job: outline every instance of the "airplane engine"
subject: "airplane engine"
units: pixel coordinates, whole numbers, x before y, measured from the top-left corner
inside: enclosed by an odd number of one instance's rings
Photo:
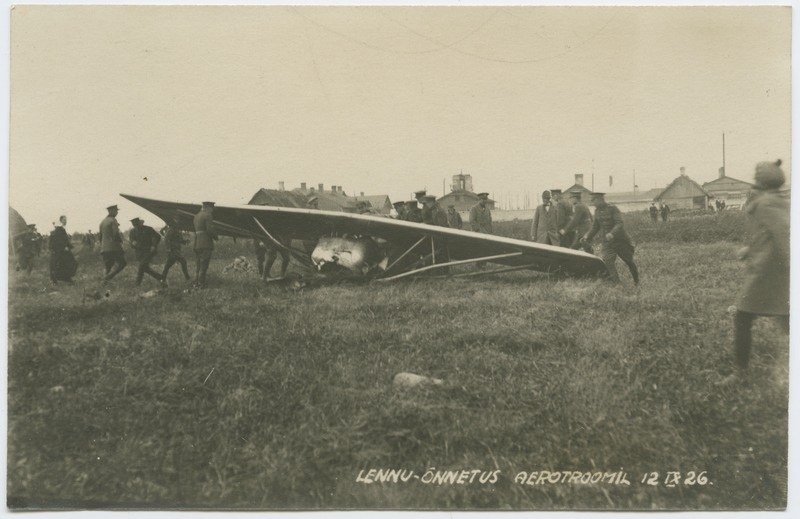
[[[318,242],[311,256],[312,261],[320,272],[333,271],[341,269],[345,269],[357,274],[365,275],[375,269],[384,270],[388,263],[388,259],[383,251],[376,242],[369,238],[356,238],[322,237]]]

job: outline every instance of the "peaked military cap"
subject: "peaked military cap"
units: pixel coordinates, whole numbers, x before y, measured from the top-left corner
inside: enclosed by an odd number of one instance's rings
[[[396,207],[400,206],[405,205],[406,202],[401,201],[397,201],[392,204],[395,208]]]
[[[488,198],[489,193],[485,192],[482,192],[477,194],[477,196],[480,198]]]
[[[215,203],[216,202],[209,201],[206,201],[202,202],[202,205],[206,207],[214,207]]]
[[[424,201],[436,201],[436,197],[433,195],[426,195],[422,197],[423,202]]]
[[[420,197],[426,195],[427,191],[423,189],[415,192],[414,193],[415,196]]]
[[[131,223],[143,223],[143,220],[141,218],[137,217],[136,217],[132,219],[131,218]]]
[[[108,211],[117,210],[119,209],[117,205],[111,205],[106,208]]]
[[[591,198],[595,198],[604,197],[606,193],[602,192],[591,192],[590,195]]]
[[[562,192],[562,190],[560,189],[550,189],[551,194],[555,195],[556,194],[561,194]]]

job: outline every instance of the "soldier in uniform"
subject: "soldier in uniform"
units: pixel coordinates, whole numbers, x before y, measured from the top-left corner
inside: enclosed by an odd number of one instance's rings
[[[662,221],[666,222],[668,218],[669,212],[670,214],[670,209],[667,203],[663,202],[660,210]]]
[[[425,190],[421,190],[414,193],[416,200],[420,207],[421,213],[422,223],[433,224],[432,219],[429,208],[425,205],[424,200],[427,195]]]
[[[418,223],[423,223],[422,213],[418,205],[417,200],[411,200],[406,202],[406,221]]]
[[[406,203],[402,201],[398,201],[393,203],[393,207],[397,214],[395,219],[400,220],[406,220]]]
[[[593,253],[591,243],[587,241],[582,243],[580,238],[591,230],[592,222],[592,218],[591,213],[587,205],[581,201],[581,191],[575,190],[570,192],[570,201],[573,207],[572,216],[567,224],[565,228],[559,230],[562,240],[566,241],[566,237],[572,233],[572,241],[569,245],[571,249],[582,249],[586,252]]]
[[[101,246],[101,255],[103,259],[105,270],[103,281],[107,282],[111,280],[125,268],[127,264],[122,246],[123,240],[116,217],[118,213],[118,205],[107,206],[108,215],[100,223],[98,240],[99,239]]]
[[[458,211],[455,210],[455,205],[451,204],[448,206],[447,215],[448,224],[451,228],[458,229],[463,229],[463,221],[461,216]]]
[[[488,199],[488,193],[484,192],[476,194],[479,198],[479,202],[470,209],[470,225],[472,231],[481,233],[492,234],[492,223],[491,210],[487,207],[486,203]]]
[[[164,277],[149,266],[157,251],[157,247],[161,240],[159,233],[149,226],[143,225],[143,220],[137,217],[131,220],[133,227],[129,235],[129,239],[131,246],[134,250],[136,259],[139,264],[136,279],[136,286],[140,286],[145,273],[162,283],[164,282]]]
[[[437,202],[435,196],[431,195],[427,195],[423,197],[423,203],[429,214],[429,222],[424,222],[430,225],[449,227],[447,215]]]
[[[181,251],[182,245],[188,244],[188,240],[184,239],[182,232],[173,225],[168,225],[164,230],[164,235],[165,249],[167,254],[167,258],[161,275],[163,280],[166,281],[168,272],[176,262],[180,264],[182,272],[186,281],[190,280],[191,278],[188,272],[188,267],[187,262]]]
[[[559,237],[558,228],[556,225],[555,206],[551,198],[551,191],[545,190],[542,194],[542,202],[535,211],[532,224],[531,233],[531,237],[532,241],[539,243],[558,246],[560,242]]]
[[[618,255],[629,268],[634,282],[639,285],[639,272],[633,258],[634,252],[634,247],[628,235],[625,231],[621,213],[617,207],[607,203],[604,199],[604,193],[594,192],[591,195],[591,202],[595,209],[594,221],[590,231],[583,236],[581,242],[589,242],[599,231],[602,236],[602,247],[600,256],[607,268],[610,280],[616,283],[620,282],[615,262]]]
[[[194,217],[194,230],[195,232],[194,249],[197,262],[196,267],[195,286],[199,288],[205,288],[207,281],[207,273],[214,247],[214,243],[218,238],[213,226],[213,214],[214,202],[207,202],[202,202],[202,208]]]

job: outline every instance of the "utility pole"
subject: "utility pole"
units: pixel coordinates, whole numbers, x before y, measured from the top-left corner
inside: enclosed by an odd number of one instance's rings
[[[635,167],[633,170],[633,191],[636,192],[637,188],[635,177]]]
[[[723,167],[722,165],[723,171],[723,176],[727,176],[726,172],[725,147],[725,135],[723,131],[722,136],[722,157]]]

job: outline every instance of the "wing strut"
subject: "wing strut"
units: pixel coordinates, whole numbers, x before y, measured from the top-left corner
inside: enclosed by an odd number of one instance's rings
[[[513,253],[509,253],[465,260],[459,260],[443,263],[431,265],[399,274],[390,277],[377,279],[374,281],[390,281],[413,275],[415,275],[429,270],[457,265],[467,264],[486,261],[490,261],[507,258],[521,256],[523,252],[515,252]]]
[[[384,274],[388,272],[397,264],[409,254],[421,243],[428,237],[423,236],[402,254],[384,270]]]
[[[305,256],[301,254],[293,248],[285,245],[271,235],[267,230],[260,222],[255,216],[253,219],[273,245],[289,253],[299,261],[304,264],[309,264],[311,263]]]

